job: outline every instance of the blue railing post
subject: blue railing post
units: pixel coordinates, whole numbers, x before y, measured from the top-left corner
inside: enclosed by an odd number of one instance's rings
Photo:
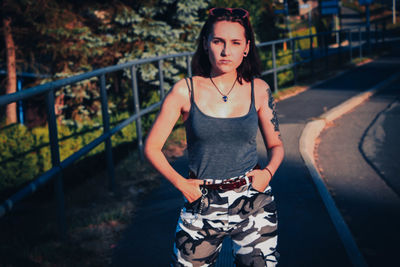
[[[329,43],[327,39],[328,38],[328,34],[324,34],[323,37],[324,42],[325,58],[325,68],[328,69],[329,65]]]
[[[186,58],[186,62],[188,71],[188,76],[191,77],[192,77],[192,71],[190,62],[190,58],[189,54]]]
[[[374,33],[375,37],[375,49],[379,48],[378,47],[378,22],[375,22],[375,35]]]
[[[160,96],[161,101],[163,99],[164,99],[165,94],[164,89],[163,82],[164,84],[163,71],[163,60],[159,60],[158,63],[159,80]]]
[[[133,93],[133,98],[135,113],[138,114],[140,113],[140,108],[138,92],[137,77],[137,73],[136,66],[132,65],[130,71],[131,77],[131,81]],[[140,159],[140,160],[144,161],[143,144],[143,139],[142,128],[141,117],[139,116],[136,120],[136,128],[138,147],[138,151]]]
[[[352,61],[352,32],[350,28],[347,33],[348,33],[349,46],[350,62]]]
[[[295,42],[294,38],[291,38],[292,57],[293,65],[294,63],[293,67],[294,79],[294,84],[297,84],[297,70],[296,55],[296,51]]]
[[[312,76],[314,75],[314,57],[313,42],[313,37],[311,33],[310,35],[310,64]]]
[[[100,75],[100,89],[101,105],[102,113],[103,129],[103,133],[105,134],[109,133],[110,129],[109,117],[108,110],[108,102],[106,88],[105,74]],[[108,137],[105,141],[105,151],[107,166],[107,171],[109,180],[109,184],[108,184],[110,193],[115,191],[114,163],[113,162],[112,148],[111,137]]]
[[[362,59],[362,42],[361,31],[361,27],[360,25],[358,29],[359,31],[359,58],[361,62]]]
[[[277,93],[278,91],[278,82],[277,78],[276,63],[276,54],[275,43],[273,43],[272,46],[272,54],[273,66],[274,72],[273,70],[274,84],[274,92]]]
[[[367,54],[370,55],[371,51],[371,40],[370,23],[370,11],[369,4],[367,4],[365,5],[366,9],[366,31],[367,37],[366,35],[367,45]]]
[[[342,35],[341,37],[342,32],[340,29],[338,32],[338,55],[339,65],[343,64],[342,63],[342,44],[341,46],[342,40]]]
[[[55,108],[54,91],[51,90],[47,92],[46,102],[47,106],[48,126],[52,166],[55,167],[60,167],[60,160],[59,145],[57,125],[55,112]],[[61,172],[56,175],[54,182],[55,202],[56,200],[57,217],[60,239],[65,240],[66,238],[66,229],[65,206],[64,200],[63,185],[62,174]]]
[[[20,100],[18,102],[18,110],[19,120],[20,124],[24,125],[24,115],[23,106],[23,102],[24,101]],[[22,77],[19,77],[17,80],[17,88],[18,92],[21,91],[22,91]]]

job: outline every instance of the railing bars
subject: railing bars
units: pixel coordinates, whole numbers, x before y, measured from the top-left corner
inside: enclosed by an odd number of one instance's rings
[[[163,70],[163,60],[159,60],[158,63],[159,82],[160,93],[160,97],[161,101],[163,99],[165,95],[163,83],[164,83]]]
[[[60,159],[59,144],[57,126],[56,120],[55,109],[54,91],[48,91],[46,100],[47,110],[47,115],[49,136],[51,156],[52,166],[55,167],[60,167]],[[54,190],[55,198],[57,209],[57,218],[59,231],[61,239],[65,240],[66,236],[66,228],[64,194],[63,189],[63,185],[62,172],[58,172],[54,181]]]
[[[132,65],[130,71],[131,77],[131,81],[133,93],[132,95],[133,97],[134,109],[136,114],[140,114],[140,104],[138,92],[137,77],[137,70],[135,65]],[[136,125],[137,140],[138,144],[139,156],[142,161],[144,160],[143,147],[143,138],[142,129],[141,116],[138,116],[136,120]]]
[[[106,80],[104,72],[99,78],[100,82],[100,86],[101,108],[102,112],[103,130],[104,135],[110,131],[110,122],[108,110],[108,101],[106,89]],[[109,180],[109,191],[114,193],[115,187],[115,176],[113,160],[112,149],[111,137],[108,137],[105,142],[105,148],[107,167],[107,172]]]

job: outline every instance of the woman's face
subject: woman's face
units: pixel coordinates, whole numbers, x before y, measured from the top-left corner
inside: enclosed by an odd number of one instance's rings
[[[245,30],[243,26],[237,22],[219,21],[214,24],[212,31],[208,37],[208,39],[203,42],[204,47],[208,52],[209,59],[212,67],[212,74],[221,74],[236,71],[236,69],[242,62],[245,53],[248,54],[249,48],[249,43],[246,39],[245,34]]]

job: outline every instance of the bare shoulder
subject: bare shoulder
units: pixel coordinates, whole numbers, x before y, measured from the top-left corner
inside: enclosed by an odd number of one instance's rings
[[[269,86],[264,80],[257,78],[255,79],[254,80],[254,89],[255,101],[256,107],[257,109],[262,106],[266,103],[268,103],[268,101],[271,96],[271,91]]]
[[[187,83],[184,78],[175,83],[174,85],[170,91],[169,91],[165,101],[172,102],[182,107],[189,103],[190,99],[190,95]],[[189,81],[188,79],[188,83],[190,83]]]
[[[254,82],[255,96],[258,97],[264,97],[270,93],[270,87],[264,80],[257,78],[253,80],[255,81]]]
[[[175,83],[174,85],[170,91],[169,94],[181,99],[181,100],[187,98],[188,100],[190,93],[189,95],[189,91],[187,83],[184,78]],[[188,83],[190,83],[189,81],[188,79]]]

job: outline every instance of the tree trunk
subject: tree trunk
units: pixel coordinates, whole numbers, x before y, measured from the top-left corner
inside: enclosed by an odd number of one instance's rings
[[[11,18],[3,18],[3,28],[6,48],[7,70],[7,77],[6,94],[10,94],[16,92],[16,83],[17,85],[16,76],[16,64],[15,47],[12,35],[11,28]],[[17,123],[16,103],[15,102],[8,105],[6,109],[6,115],[7,121],[6,119],[7,124]]]

